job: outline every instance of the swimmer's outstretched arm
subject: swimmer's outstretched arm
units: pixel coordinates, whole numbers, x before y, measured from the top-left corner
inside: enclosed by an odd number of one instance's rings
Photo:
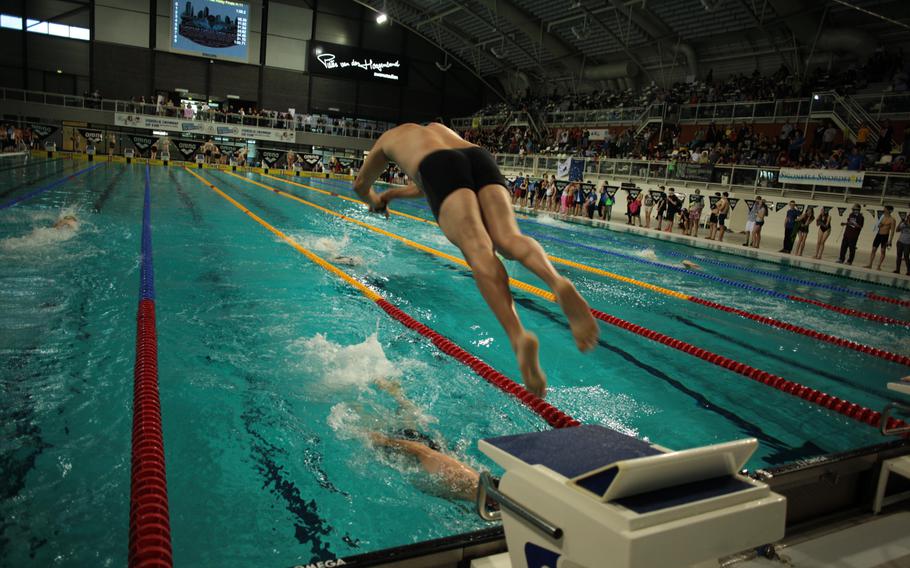
[[[424,196],[424,194],[420,188],[413,181],[405,187],[401,188],[394,188],[387,190],[380,194],[380,199],[384,205],[395,199],[406,199],[419,198]]]
[[[386,206],[381,200],[378,193],[372,187],[373,184],[387,167],[389,160],[383,149],[384,144],[387,140],[387,133],[380,136],[368,154],[353,184],[353,188],[360,199],[369,205],[371,209],[381,211]]]

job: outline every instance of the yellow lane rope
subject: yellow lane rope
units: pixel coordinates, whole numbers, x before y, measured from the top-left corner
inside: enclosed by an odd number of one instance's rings
[[[403,243],[408,246],[450,261],[470,269],[469,264],[462,259],[422,244],[418,243],[407,238],[337,212],[275,188],[230,172],[222,172],[286,198],[293,200],[360,226]],[[555,296],[550,292],[513,278],[509,278],[510,285],[521,290],[537,295],[550,301],[556,302]]]
[[[646,282],[607,271],[591,266],[547,254],[548,258],[553,262],[623,282],[683,300],[691,300],[689,295]],[[337,193],[266,174],[260,174],[264,177],[299,187],[359,204],[364,204],[360,200],[341,195]],[[419,221],[424,223],[438,226],[438,224],[432,221],[390,209],[391,214]],[[253,183],[259,183],[252,180],[231,174]],[[264,186],[271,190],[275,190],[270,186]],[[292,198],[296,197],[289,194],[284,194]],[[466,265],[462,260],[461,264]]]
[[[376,301],[383,299],[380,295],[342,270],[318,256],[302,246],[290,237],[262,219],[214,185],[188,168],[183,169],[195,177],[201,182],[274,234],[279,237],[313,262],[329,272],[338,276],[353,286],[371,300]]]

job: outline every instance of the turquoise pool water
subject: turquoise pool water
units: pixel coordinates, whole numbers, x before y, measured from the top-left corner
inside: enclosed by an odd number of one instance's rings
[[[175,564],[191,566],[283,566],[357,554],[485,528],[468,505],[436,496],[429,481],[408,461],[373,450],[365,440],[370,431],[393,432],[412,423],[476,468],[496,468],[475,449],[479,438],[546,428],[541,419],[396,322],[351,287],[316,266],[182,169],[152,168],[152,210],[160,383]],[[126,560],[132,384],[144,168],[107,164],[0,213],[0,329],[3,492],[0,496],[0,564],[13,566],[122,566]],[[601,345],[590,354],[577,354],[557,305],[518,291],[519,316],[542,338],[542,361],[550,381],[549,402],[584,422],[602,424],[677,449],[754,435],[761,448],[747,466],[756,469],[882,442],[874,429],[620,329],[601,325]],[[519,376],[508,345],[466,269],[219,171],[205,171],[204,178],[321,257],[352,257],[355,266],[341,266],[404,310],[515,379]],[[902,366],[575,269],[565,269],[595,308],[873,409],[886,404],[885,381],[908,373]],[[537,220],[524,228],[559,240],[541,240],[554,255],[904,354],[910,352],[909,331],[739,289],[591,249],[600,248],[676,264],[679,245],[549,220]],[[249,178],[443,251],[457,253],[434,226],[398,217],[387,220],[367,214],[360,205],[250,173]],[[910,309],[707,264],[705,272],[867,311],[910,320]],[[84,167],[61,162],[39,162],[0,176],[1,203]],[[896,296],[901,292],[796,269],[762,264],[762,270]],[[411,416],[372,381],[383,378],[397,383],[419,411]],[[62,212],[72,212],[82,221],[76,232],[50,229]],[[349,195],[349,183],[315,179],[309,185]],[[518,279],[540,286],[540,282],[511,261],[507,269]],[[398,209],[429,220],[429,213],[416,201]],[[730,261],[730,257],[698,251],[700,256]]]

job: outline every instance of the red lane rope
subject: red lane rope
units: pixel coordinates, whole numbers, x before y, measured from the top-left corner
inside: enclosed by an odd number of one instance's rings
[[[560,428],[577,426],[581,423],[527,390],[521,385],[513,381],[477,357],[469,353],[447,338],[414,319],[394,305],[383,299],[375,300],[377,305],[392,317],[410,329],[431,340],[434,345],[448,355],[471,369],[478,375],[504,392],[513,396],[518,399],[547,422],[551,427]]]
[[[704,360],[791,395],[841,414],[852,419],[878,428],[881,421],[881,413],[848,401],[752,367],[668,336],[596,310],[591,308],[591,312],[597,319]],[[888,418],[888,428],[902,427],[906,425],[902,420]]]
[[[139,304],[137,319],[136,354],[134,374],[134,392],[129,535],[129,567],[134,568],[169,568],[173,565],[170,539],[169,516],[161,420],[161,412],[158,390],[156,322],[154,300],[142,299]]]
[[[757,322],[807,336],[815,339],[851,349],[900,364],[910,366],[910,357],[856,342],[846,339],[763,316],[693,296],[687,299],[692,302],[726,312],[735,314]]]
[[[866,296],[869,299],[889,303],[906,307],[910,307],[910,301],[880,295],[870,291]]]
[[[910,321],[893,318],[886,316],[843,307],[829,304],[815,300],[792,295],[787,296],[790,300],[806,303],[844,314],[869,320],[887,324],[894,324],[902,326],[910,326]]]

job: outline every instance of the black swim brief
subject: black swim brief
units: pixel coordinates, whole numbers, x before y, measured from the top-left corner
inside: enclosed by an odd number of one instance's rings
[[[418,167],[416,182],[426,196],[434,216],[438,219],[441,206],[444,200],[456,190],[466,188],[477,192],[485,186],[495,184],[505,187],[506,182],[493,157],[488,151],[478,147],[438,150],[425,156]]]

